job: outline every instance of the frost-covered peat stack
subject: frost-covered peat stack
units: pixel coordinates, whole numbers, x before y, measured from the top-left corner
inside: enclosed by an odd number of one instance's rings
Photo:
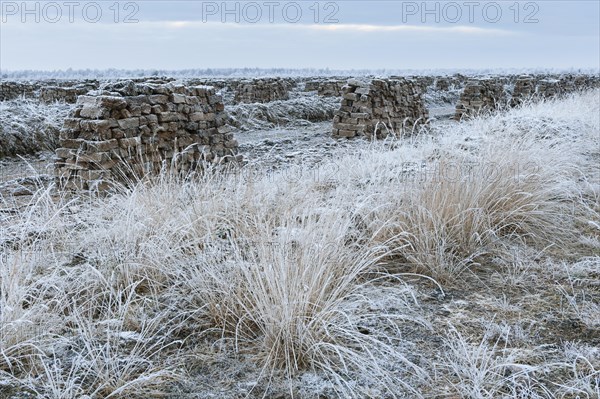
[[[235,87],[234,104],[245,103],[265,103],[278,100],[289,100],[289,90],[296,84],[291,79],[277,78],[266,78],[260,79],[245,80],[238,83]]]
[[[482,112],[493,110],[505,103],[506,97],[503,83],[497,79],[490,78],[473,79],[467,83],[456,107],[455,115],[455,119],[459,120],[465,116],[475,116]]]
[[[433,85],[435,81],[435,77],[431,76],[408,76],[407,78],[414,82],[423,94],[424,93],[429,89],[427,88]],[[403,77],[395,76],[390,76],[390,79],[399,79]]]
[[[317,91],[318,96],[329,97],[341,97],[343,92],[343,88],[346,83],[346,79],[328,79],[326,80],[315,80],[306,82],[305,85],[304,91]]]
[[[453,76],[440,76],[435,78],[434,86],[436,90],[441,91],[448,91],[452,89],[456,89],[464,87],[464,77],[460,75],[455,75]]]
[[[420,89],[411,79],[398,78],[396,79],[374,79],[369,82],[363,82],[356,79],[350,79],[344,89],[340,108],[335,114],[333,122],[333,137],[348,137],[362,136],[382,138],[390,133],[401,134],[411,133],[415,126],[427,123],[428,119],[428,112],[424,104]]]
[[[26,98],[31,98],[35,97],[36,93],[40,87],[40,83],[38,82],[33,83],[27,82],[5,81],[0,81],[0,101],[6,101],[10,100],[15,99],[22,96]]]
[[[319,85],[320,85],[322,81],[320,80],[312,80],[305,82],[304,91],[307,92],[314,91],[318,91]]]
[[[47,103],[57,101],[72,103],[76,101],[77,96],[98,88],[99,84],[98,80],[41,80],[32,82],[10,81],[0,81],[0,101],[5,101],[15,99],[21,96],[27,98],[37,99]]]
[[[572,79],[573,79],[574,90],[585,90],[595,88],[600,88],[600,77],[598,74],[594,75],[582,74],[580,75],[573,75]]]
[[[158,171],[162,168],[173,168],[181,173],[192,170],[202,161],[227,161],[237,152],[237,143],[225,122],[226,118],[221,97],[215,94],[214,88],[206,86],[188,87],[170,84],[136,84],[130,81],[113,85],[78,98],[75,108],[65,121],[60,134],[59,147],[56,151],[55,175],[62,187],[69,189],[106,189],[111,181],[125,181]]]
[[[346,83],[346,80],[328,80],[320,83],[317,90],[317,95],[325,97],[341,97],[343,92],[343,88]]]
[[[560,80],[556,79],[543,79],[538,82],[536,95],[539,97],[544,98],[551,98],[560,95],[562,91],[561,89]]]
[[[69,103],[76,103],[78,96],[86,94],[87,92],[98,88],[98,83],[87,82],[75,85],[70,87],[52,86],[47,86],[40,88],[39,97],[42,102],[48,103],[58,101]]]
[[[535,82],[533,77],[528,75],[523,75],[516,79],[513,91],[510,105],[514,107],[520,105],[524,102],[531,99],[535,92]]]

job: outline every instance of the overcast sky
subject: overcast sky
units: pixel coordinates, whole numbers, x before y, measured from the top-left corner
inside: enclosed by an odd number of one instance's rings
[[[2,0],[0,28],[0,70],[35,69],[39,70],[99,68],[150,69],[221,68],[256,67],[359,69],[534,68],[600,68],[600,1],[443,1],[439,2],[405,1],[245,1],[224,3],[220,1],[53,1],[27,2]]]

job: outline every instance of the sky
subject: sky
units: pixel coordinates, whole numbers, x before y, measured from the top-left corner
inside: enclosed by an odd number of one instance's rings
[[[133,69],[244,68],[419,69],[540,68],[563,69],[600,67],[600,1],[356,1],[175,1],[81,1],[67,0],[29,2],[0,0],[0,67],[1,71],[76,69]]]

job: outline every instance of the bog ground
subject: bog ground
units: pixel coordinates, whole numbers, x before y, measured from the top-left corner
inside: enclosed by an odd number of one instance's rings
[[[487,100],[462,96],[466,82],[445,82],[424,82],[422,93],[430,122],[375,141],[360,135],[351,139],[332,139],[334,113],[338,112],[345,91],[328,79],[314,90],[289,89],[286,79],[276,81],[277,90],[247,92],[237,101],[230,89],[222,88],[224,108],[244,162],[204,163],[191,175],[168,170],[143,179],[116,182],[106,191],[59,189],[53,170],[59,131],[75,104],[56,100],[56,91],[44,90],[49,101],[23,92],[0,103],[0,293],[0,398],[566,398],[596,398],[600,397],[600,92],[599,88],[567,89],[543,83],[543,91],[563,90],[510,105],[510,97],[496,99],[486,112],[476,112]],[[370,124],[351,114],[343,123]],[[90,89],[82,83],[67,93]]]

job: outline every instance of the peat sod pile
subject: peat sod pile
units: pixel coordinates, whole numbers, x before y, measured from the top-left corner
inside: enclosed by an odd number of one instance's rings
[[[106,189],[114,181],[126,182],[166,168],[173,168],[179,172],[187,172],[199,166],[201,162],[219,162],[231,160],[237,152],[237,143],[226,120],[221,96],[216,94],[214,88],[207,86],[186,87],[181,85],[165,84],[139,84],[130,81],[113,84],[103,90],[93,91],[78,98],[76,106],[64,123],[60,136],[59,147],[56,151],[55,175],[62,187],[69,189]]]
[[[412,133],[416,127],[428,123],[428,113],[422,98],[422,92],[417,84],[413,80],[402,78],[395,79],[374,79],[367,83],[356,79],[350,79],[344,87],[340,109],[335,114],[333,122],[333,137],[344,137],[348,138],[359,136],[382,138],[390,134],[402,135]]]

